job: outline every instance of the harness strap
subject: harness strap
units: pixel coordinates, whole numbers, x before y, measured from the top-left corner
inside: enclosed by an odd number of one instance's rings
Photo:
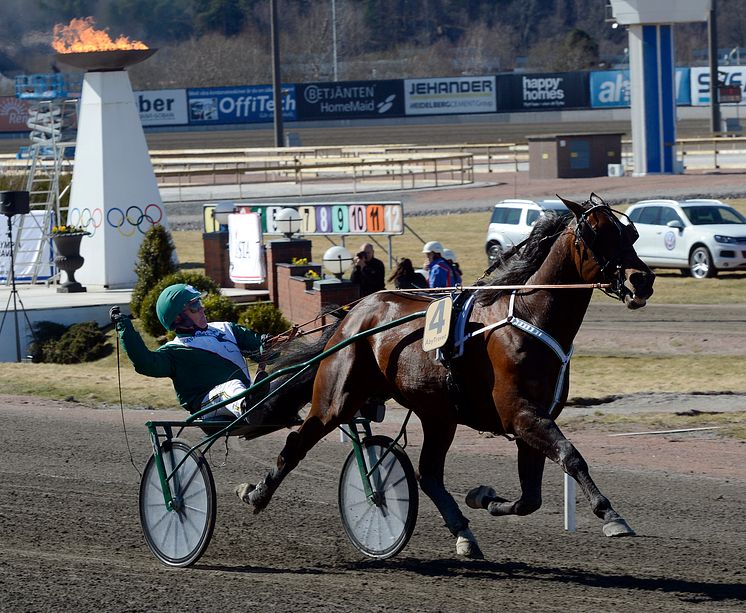
[[[508,312],[507,316],[503,319],[497,322],[483,327],[462,337],[461,344],[470,338],[489,330],[499,328],[506,325],[511,325],[533,336],[542,342],[550,348],[560,360],[561,364],[555,388],[553,400],[548,412],[552,414],[554,410],[560,401],[564,382],[564,378],[568,364],[572,356],[574,350],[572,346],[566,354],[560,344],[548,333],[513,314],[515,301],[516,291],[514,290],[510,296]]]

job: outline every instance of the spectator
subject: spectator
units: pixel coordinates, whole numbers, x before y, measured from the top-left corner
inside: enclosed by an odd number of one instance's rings
[[[388,281],[393,281],[396,289],[415,289],[428,287],[428,282],[423,275],[415,271],[411,260],[407,258],[403,258],[398,264],[392,275],[388,279]]]
[[[448,248],[444,248],[443,254],[443,258],[450,264],[454,272],[455,276],[455,284],[459,286],[462,282],[463,275],[457,260],[455,254],[452,250]]]
[[[360,296],[363,297],[385,288],[385,270],[384,265],[381,261],[374,257],[374,249],[372,244],[368,243],[364,243],[356,255],[354,262],[354,267],[350,277],[351,282],[356,283],[360,288]]]
[[[431,288],[453,287],[457,282],[454,270],[451,266],[442,256],[444,249],[441,243],[437,241],[430,241],[424,245],[422,252],[426,255],[428,259],[427,268],[429,272],[429,277],[428,281]]]

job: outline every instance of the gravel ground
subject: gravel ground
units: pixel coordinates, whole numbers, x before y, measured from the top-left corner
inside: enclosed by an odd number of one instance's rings
[[[590,463],[595,480],[639,534],[622,540],[604,538],[600,524],[582,500],[578,504],[577,533],[562,530],[562,475],[555,465],[546,468],[543,508],[529,517],[493,518],[483,512],[465,509],[487,559],[467,562],[454,556],[454,544],[431,502],[421,497],[417,526],[409,545],[395,558],[381,563],[364,558],[348,543],[341,526],[336,501],[338,473],[349,448],[332,435],[323,440],[286,481],[265,513],[255,516],[231,492],[237,482],[262,475],[283,443],[282,431],[248,443],[231,440],[226,466],[221,445],[208,456],[216,480],[218,507],[216,530],[208,550],[193,569],[165,569],[148,552],[137,520],[137,474],[129,461],[119,411],[23,397],[3,397],[2,463],[0,470],[0,567],[1,611],[164,611],[168,610],[293,611],[472,611],[497,608],[506,611],[743,611],[746,553],[741,520],[746,479],[743,469],[746,446],[736,441],[683,436],[651,439],[645,437],[611,438],[599,431],[575,432],[570,436]],[[502,495],[514,496],[518,488],[512,443],[460,430],[447,463],[447,484],[459,500],[475,484],[492,483]],[[124,411],[135,464],[142,467],[151,449],[142,423],[154,416],[147,411]],[[416,463],[420,442],[416,424],[410,427],[409,457]],[[393,431],[402,415],[394,410],[375,431]],[[157,417],[183,415],[166,411]]]

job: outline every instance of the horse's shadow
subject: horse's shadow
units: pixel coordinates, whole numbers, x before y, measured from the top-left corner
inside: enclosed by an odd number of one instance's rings
[[[365,560],[327,566],[285,568],[260,566],[235,566],[199,564],[194,566],[194,570],[250,574],[266,574],[287,573],[301,575],[321,575],[338,574],[350,571],[382,572],[388,574],[394,571],[417,574],[429,577],[457,577],[499,581],[504,579],[531,581],[554,582],[564,586],[568,583],[591,588],[609,588],[678,594],[683,601],[692,602],[746,601],[746,585],[739,583],[714,583],[664,577],[642,577],[629,574],[612,574],[592,572],[577,568],[566,568],[539,566],[518,562],[473,561],[457,559],[425,560],[417,558],[398,558],[394,560]]]
[[[457,559],[423,560],[416,558],[399,558],[395,560],[379,561],[375,560],[355,562],[347,565],[348,570],[389,572],[396,570],[432,577],[457,577],[500,580],[509,579],[555,582],[565,585],[569,583],[592,588],[611,588],[652,592],[675,593],[681,595],[683,600],[690,602],[713,602],[731,600],[746,601],[746,584],[736,583],[714,583],[665,577],[642,577],[629,574],[611,574],[587,571],[583,569],[539,566],[518,562],[506,562],[474,561]]]

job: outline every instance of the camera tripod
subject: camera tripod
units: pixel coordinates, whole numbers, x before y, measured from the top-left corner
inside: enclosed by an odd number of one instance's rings
[[[10,268],[11,290],[0,325],[0,331],[1,333],[8,313],[11,300],[13,301],[13,312],[15,329],[16,361],[21,363],[21,352],[20,335],[18,319],[18,306],[19,304],[27,323],[29,330],[32,330],[31,324],[22,301],[16,287],[15,267],[14,258],[14,248],[12,234],[12,215],[6,215],[7,219],[7,232],[10,254]]]

